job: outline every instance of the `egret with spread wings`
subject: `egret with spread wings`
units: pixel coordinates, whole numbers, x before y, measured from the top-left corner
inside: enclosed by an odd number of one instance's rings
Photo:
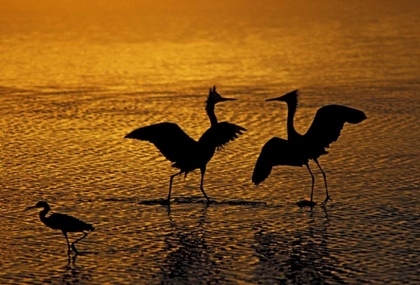
[[[264,181],[270,174],[273,166],[279,165],[300,166],[306,165],[312,178],[311,203],[313,203],[313,192],[315,179],[309,166],[309,160],[313,160],[317,164],[321,171],[324,179],[326,194],[326,198],[322,204],[325,205],[331,198],[328,193],[326,176],[318,161],[319,156],[329,153],[324,149],[337,140],[345,123],[357,124],[366,119],[366,115],[362,111],[342,105],[328,105],[320,108],[317,112],[311,126],[303,136],[295,130],[293,122],[298,103],[298,90],[295,90],[280,97],[266,100],[267,101],[281,101],[286,102],[288,107],[287,126],[288,140],[274,137],[267,142],[263,147],[255,166],[252,178],[253,183],[257,185]]]
[[[216,151],[224,147],[228,142],[232,141],[245,131],[247,130],[240,126],[226,122],[218,122],[214,110],[217,103],[225,101],[235,100],[237,99],[224,98],[216,91],[216,87],[210,88],[208,97],[205,108],[211,123],[211,127],[196,141],[186,134],[177,124],[173,123],[165,122],[139,128],[126,135],[125,138],[129,138],[148,141],[154,144],[165,157],[173,163],[172,167],[178,168],[179,172],[170,176],[170,182],[167,202],[170,203],[172,183],[174,177],[183,173],[185,174],[199,168],[201,172],[201,178],[200,189],[209,203],[210,201],[204,190],[203,183],[207,164],[211,159]]]

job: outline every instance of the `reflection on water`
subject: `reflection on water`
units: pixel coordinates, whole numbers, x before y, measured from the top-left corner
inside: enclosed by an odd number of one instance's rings
[[[178,283],[271,284],[327,283],[420,284],[419,211],[419,92],[418,29],[420,16],[416,1],[352,1],[347,5],[336,5],[336,1],[291,1],[246,2],[249,6],[231,1],[225,6],[195,4],[184,9],[178,0],[165,8],[150,4],[159,16],[146,9],[135,9],[127,1],[124,14],[114,0],[109,7],[118,7],[101,15],[106,6],[95,7],[95,0],[85,7],[64,7],[41,0],[39,5],[27,7],[30,17],[25,14],[25,6],[16,3],[0,11],[0,129],[1,145],[0,218],[0,284],[143,284]],[[263,101],[297,88],[304,98],[296,115],[295,126],[298,132],[308,129],[318,107],[328,104],[343,104],[363,110],[370,119],[359,126],[349,125],[329,150],[331,155],[320,159],[334,199],[327,204],[328,216],[317,204],[312,211],[297,207],[296,202],[311,193],[305,168],[278,167],[262,185],[254,187],[251,181],[252,170],[263,144],[274,135],[286,138],[286,107]],[[199,172],[192,173],[185,179],[174,179],[174,200],[169,213],[160,199],[168,192],[168,178],[174,171],[150,143],[129,143],[123,138],[133,127],[166,121],[176,123],[196,141],[210,125],[203,109],[208,87],[215,84],[221,87],[225,96],[239,98],[234,104],[220,106],[219,120],[237,123],[249,131],[213,158],[206,167],[206,193],[215,201],[206,207],[199,188]],[[96,231],[80,242],[83,250],[74,261],[67,261],[65,241],[57,232],[49,231],[31,215],[21,215],[21,209],[40,199],[50,202],[56,211],[82,217],[95,225]],[[322,174],[314,169],[317,190],[323,187]],[[325,194],[321,190],[314,192],[314,201],[321,201]],[[172,13],[179,5],[182,13]],[[38,8],[48,14],[34,13]]]
[[[208,202],[200,196],[193,196],[189,197],[185,197],[175,198],[171,204],[196,204],[215,205],[219,205],[242,206],[263,207],[268,204],[265,202],[252,201],[242,200],[244,199],[236,200],[218,201],[212,200]],[[168,204],[166,199],[153,199],[149,200],[138,201],[138,205],[162,205],[166,206]],[[168,210],[170,213],[170,206]]]
[[[168,252],[164,261],[165,265],[161,267],[160,279],[162,284],[205,284],[221,282],[225,284],[227,283],[226,277],[221,273],[217,266],[211,253],[212,249],[207,245],[206,238],[207,237],[205,220],[208,206],[204,205],[199,216],[197,221],[192,221],[190,216],[188,220],[192,223],[182,225],[182,222],[178,223],[172,219],[169,212],[169,219],[171,232],[165,237],[165,251]]]
[[[284,236],[281,232],[271,229],[263,223],[255,225],[255,255],[259,258],[259,263],[255,271],[255,280],[262,284],[319,284],[332,283],[347,284],[338,274],[335,274],[337,264],[333,257],[331,257],[328,247],[328,233],[327,231],[329,224],[328,218],[321,225],[317,225],[320,221],[310,220],[307,228],[298,229],[292,233],[293,238]]]
[[[72,285],[89,284],[92,280],[92,269],[86,268],[83,266],[76,265],[77,255],[72,257],[71,258],[69,254],[68,263],[65,267],[63,272],[61,274],[58,272],[54,276],[46,278],[41,282],[44,284],[67,284]]]

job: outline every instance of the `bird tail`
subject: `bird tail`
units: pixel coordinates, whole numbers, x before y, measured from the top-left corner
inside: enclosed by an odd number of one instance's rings
[[[86,230],[90,231],[94,231],[95,229],[95,227],[90,224],[87,224],[87,229]]]

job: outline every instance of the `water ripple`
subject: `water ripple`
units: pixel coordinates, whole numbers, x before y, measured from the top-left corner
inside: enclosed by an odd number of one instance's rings
[[[250,177],[262,145],[273,136],[286,137],[285,121],[286,111],[283,105],[267,105],[262,99],[276,96],[277,90],[268,88],[255,96],[242,95],[236,104],[224,105],[217,109],[220,118],[244,126],[249,131],[215,155],[208,165],[203,187],[212,201],[208,206],[199,188],[200,176],[198,171],[189,174],[185,179],[177,177],[173,184],[173,199],[170,206],[165,205],[170,175],[176,173],[153,145],[142,141],[123,140],[124,135],[135,128],[162,121],[176,122],[195,140],[210,126],[203,108],[205,96],[148,94],[118,94],[89,91],[75,97],[59,92],[20,97],[8,96],[8,103],[19,100],[19,108],[14,105],[4,113],[7,118],[4,130],[2,169],[3,173],[0,244],[2,249],[2,283],[63,284],[193,283],[312,284],[398,283],[417,284],[420,269],[418,178],[418,128],[414,128],[420,112],[407,105],[394,106],[396,100],[373,101],[362,107],[356,97],[342,97],[348,104],[365,110],[369,119],[357,126],[345,126],[339,140],[331,146],[329,154],[319,159],[328,177],[330,194],[334,197],[325,210],[317,204],[312,210],[298,207],[295,202],[310,195],[311,179],[305,168],[275,167],[267,180],[257,187],[252,185]],[[66,242],[61,232],[48,229],[39,220],[37,211],[22,211],[39,200],[48,200],[54,212],[68,213],[94,224],[97,229],[77,246],[81,253],[74,262],[68,262]],[[303,98],[296,118],[298,131],[304,132],[313,118],[322,96]],[[322,176],[314,164],[315,186],[315,202],[321,202],[325,196]],[[71,239],[77,238],[77,234],[69,234]]]

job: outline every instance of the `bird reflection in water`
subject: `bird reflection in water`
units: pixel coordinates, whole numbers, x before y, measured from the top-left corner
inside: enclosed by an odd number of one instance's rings
[[[318,215],[314,217],[309,216],[307,223],[307,229],[302,227],[294,231],[279,231],[277,226],[264,223],[258,223],[254,228],[255,232],[254,254],[259,261],[255,270],[255,281],[259,284],[346,284],[339,275],[340,271],[337,267],[339,263],[335,257],[331,255],[328,245],[328,229],[330,222],[325,208],[324,207],[325,218]]]
[[[78,254],[76,254],[72,256],[69,253],[68,258],[68,262],[66,268],[69,269],[73,267],[71,266],[75,266],[76,261]]]
[[[313,201],[313,195],[315,179],[309,166],[309,160],[313,160],[317,164],[323,175],[326,193],[326,197],[322,204],[324,206],[331,198],[328,193],[326,176],[318,161],[319,156],[329,153],[325,150],[333,142],[337,140],[345,123],[358,124],[367,118],[363,111],[340,105],[328,105],[320,108],[317,112],[312,124],[306,133],[302,135],[297,132],[294,127],[294,117],[298,104],[298,90],[295,90],[277,98],[268,99],[265,101],[281,101],[287,103],[288,108],[287,125],[287,131],[288,139],[286,140],[276,137],[269,140],[263,147],[256,163],[252,177],[253,184],[257,185],[264,181],[270,174],[273,166],[279,165],[300,166],[306,166],[312,178],[312,184],[310,200],[306,204],[313,207],[315,204]]]
[[[64,214],[58,213],[54,213],[47,217],[46,216],[50,209],[50,207],[48,203],[44,201],[40,201],[35,205],[25,209],[28,210],[35,208],[44,208],[39,214],[40,220],[49,228],[57,230],[61,230],[66,240],[68,247],[68,251],[69,259],[70,261],[70,256],[71,248],[76,254],[80,254],[79,253],[75,246],[76,243],[83,239],[88,235],[87,231],[94,231],[95,228],[90,224],[84,222],[74,217]],[[69,232],[79,232],[83,233],[83,236],[77,239],[70,245],[67,234]]]
[[[42,284],[67,284],[71,285],[86,284],[91,284],[91,280],[93,275],[93,267],[89,268],[84,266],[76,265],[77,254],[71,257],[69,254],[68,259],[68,264],[64,268],[64,272],[58,270],[54,275],[47,278],[42,281]]]
[[[196,141],[186,134],[177,124],[166,122],[139,128],[126,135],[125,138],[129,138],[148,141],[154,144],[165,157],[173,163],[172,167],[180,169],[180,171],[170,176],[169,192],[166,203],[170,203],[172,184],[174,177],[183,174],[187,175],[190,172],[196,169],[200,169],[201,173],[201,177],[200,190],[208,202],[211,202],[204,190],[203,186],[207,163],[211,160],[216,150],[220,150],[228,143],[236,138],[243,133],[246,129],[240,126],[227,122],[218,122],[214,110],[217,103],[237,99],[224,98],[216,91],[216,87],[210,88],[205,108],[211,124],[211,127]]]
[[[167,254],[164,263],[161,267],[161,272],[159,275],[161,280],[161,284],[211,284],[216,283],[229,284],[228,280],[223,274],[223,270],[217,265],[211,245],[207,245],[207,232],[205,228],[208,205],[204,204],[199,214],[198,221],[194,214],[187,218],[183,217],[181,221],[177,222],[173,220],[173,214],[174,210],[170,211],[172,207],[168,205],[168,214],[171,231],[165,238],[165,246],[164,250]]]

